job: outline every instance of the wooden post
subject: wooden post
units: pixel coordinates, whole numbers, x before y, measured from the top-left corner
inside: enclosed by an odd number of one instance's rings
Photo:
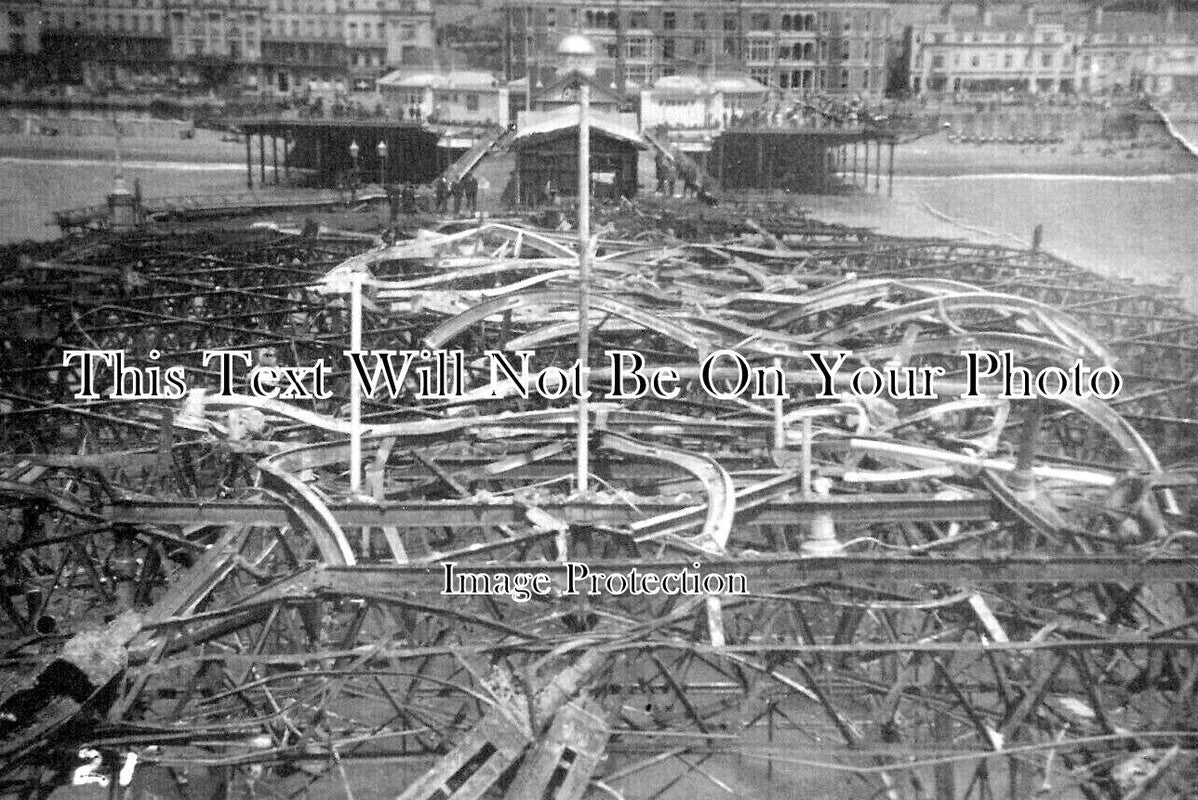
[[[272,145],[273,175],[275,185],[279,185],[279,171],[278,148],[278,143],[277,136],[272,135],[271,139]]]
[[[828,194],[829,186],[829,154],[826,146],[821,145],[820,149],[822,162],[820,174],[821,182],[821,193]]]
[[[756,163],[756,172],[754,180],[754,186],[761,186],[763,174],[764,140],[759,130],[755,135],[757,140]]]
[[[289,137],[284,137],[284,176],[289,182],[290,174],[290,163],[288,158],[289,146],[291,142]]]
[[[870,157],[869,159],[870,152],[868,140],[864,141],[864,158],[863,173],[864,179],[863,186],[868,192],[869,182],[869,167]]]
[[[260,185],[265,185],[266,181],[266,174],[265,139],[265,133],[259,133],[260,181]]]
[[[894,162],[895,144],[893,140],[889,142],[888,178],[888,197],[893,197]]]
[[[245,136],[246,162],[246,179],[247,189],[253,190],[253,181],[251,145],[251,135],[247,132]]]
[[[322,138],[319,131],[314,131],[315,155],[315,167],[317,175],[317,183],[323,187],[324,183],[324,177],[322,151]]]
[[[881,174],[882,152],[881,141],[880,138],[876,140],[876,159],[875,180],[875,192],[880,193]]]
[[[725,144],[724,133],[718,138],[718,176],[721,183],[727,187],[727,178],[725,172]]]

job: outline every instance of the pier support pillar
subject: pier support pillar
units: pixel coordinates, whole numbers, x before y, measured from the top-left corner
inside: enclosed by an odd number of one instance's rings
[[[724,171],[725,169],[725,144],[724,137],[722,136],[717,140],[718,144],[718,177],[721,182],[726,184],[727,178]]]
[[[317,185],[323,188],[325,184],[325,177],[323,167],[323,157],[322,146],[323,138],[318,131],[314,138],[315,160],[315,168],[317,176]]]
[[[759,132],[756,136],[757,141],[756,158],[756,172],[754,181],[754,185],[761,187],[763,180],[764,141],[764,138]]]
[[[876,159],[875,180],[875,193],[880,193],[881,183],[882,145],[880,138],[876,142]]]
[[[246,184],[248,189],[253,190],[253,179],[251,146],[251,135],[246,132],[245,137],[246,171]]]
[[[280,181],[279,176],[278,141],[277,137],[272,135],[271,139],[272,147],[273,174],[274,184],[278,185]]]
[[[893,197],[894,164],[895,146],[894,141],[890,141],[889,146],[888,173],[888,197]]]
[[[265,133],[259,133],[259,150],[260,172],[260,185],[266,185],[266,165],[265,142]]]
[[[870,147],[867,139],[864,143],[864,156],[863,173],[864,179],[863,186],[868,192],[869,182]]]

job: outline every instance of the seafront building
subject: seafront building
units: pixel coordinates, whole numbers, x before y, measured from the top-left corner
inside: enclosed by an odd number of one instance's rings
[[[491,0],[504,75],[515,105],[555,82],[557,44],[566,33],[581,30],[598,45],[598,83],[631,104],[664,79],[670,103],[679,102],[672,78],[708,81],[731,75],[744,76],[775,93],[793,98],[816,95],[870,101],[889,93],[948,94],[1008,92],[1091,95],[1130,93],[1198,97],[1198,13],[1117,12],[1074,3],[1034,4],[891,3],[874,0],[750,0],[717,4],[678,0]],[[376,89],[376,80],[400,68],[408,75],[454,70],[453,56],[438,58],[437,25],[453,29],[460,7],[430,0],[0,0],[0,82],[77,83],[91,89],[221,87],[271,97],[330,97]]]
[[[907,88],[916,94],[999,92],[1012,91],[1045,94],[1073,94],[1090,95],[1130,93],[1198,96],[1198,13],[1177,13],[1171,8],[1162,13],[1105,12],[1100,7],[1084,13],[1039,10],[1030,5],[997,9],[982,2],[973,13],[947,15],[907,31],[903,49],[908,61]]]
[[[412,74],[397,71],[378,80],[377,86],[384,105],[395,118],[450,125],[477,126],[507,125],[510,116],[508,87],[491,73],[468,70],[446,72],[423,72]]]
[[[744,72],[764,86],[782,90],[878,96],[885,90],[890,5],[883,2],[743,2],[720,4],[686,2],[584,2],[576,0],[508,0],[503,7],[505,35],[504,52],[505,70],[509,79],[531,76],[534,82],[549,82],[555,66],[554,48],[563,34],[577,28],[594,41],[599,49],[598,77],[626,92],[653,85],[660,77],[691,76],[703,79],[731,71]]]
[[[312,84],[337,82],[345,89],[373,87],[373,79],[399,64],[430,64],[434,45],[432,0],[41,0],[28,15],[40,23],[40,52],[50,78],[72,82],[84,81],[103,85],[222,84],[270,94],[286,95],[303,92]],[[33,36],[26,47],[38,47]]]

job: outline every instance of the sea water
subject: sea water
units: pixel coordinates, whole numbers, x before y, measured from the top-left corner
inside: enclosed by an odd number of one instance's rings
[[[1169,284],[1185,296],[1193,309],[1198,309],[1198,177],[1198,174],[1116,177],[1029,175],[902,178],[902,191],[927,208],[970,227],[994,232],[1012,243],[1030,243],[1035,226],[1043,225],[1043,244],[1048,251],[1107,276]]]
[[[55,239],[60,235],[53,218],[53,211],[86,206],[103,205],[112,186],[116,170],[111,162],[83,159],[0,157],[0,242]],[[245,187],[245,166],[236,164],[129,161],[123,165],[123,176],[130,191],[135,179],[140,180],[144,197],[165,197],[192,194],[216,194],[243,191]]]

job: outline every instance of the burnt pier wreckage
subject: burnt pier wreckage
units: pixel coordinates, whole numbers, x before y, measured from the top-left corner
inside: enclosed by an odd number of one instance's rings
[[[632,350],[680,374],[677,397],[588,402],[584,482],[575,470],[580,417],[573,399],[548,400],[491,371],[485,352],[535,351],[532,367],[569,367],[579,355],[577,235],[546,230],[525,219],[424,221],[390,244],[361,233],[206,225],[103,234],[4,253],[0,462],[0,767],[5,795],[47,796],[89,747],[119,796],[122,768],[174,777],[181,798],[206,774],[227,797],[352,797],[364,770],[384,771],[388,797],[433,798],[729,797],[731,771],[863,798],[1183,797],[1198,784],[1198,573],[1194,527],[1198,322],[1166,289],[1106,280],[1043,252],[889,236],[817,223],[779,204],[730,200],[716,208],[631,205],[599,217],[590,268],[589,364],[596,387],[611,370],[606,351]],[[1126,384],[1114,399],[959,397],[969,349],[1014,352],[1022,365],[1117,364]],[[375,392],[351,419],[351,350],[463,350],[465,387],[443,400]],[[939,398],[823,397],[807,350],[850,351],[845,366],[943,367]],[[188,391],[178,399],[109,399],[110,368],[97,368],[98,398],[79,400],[81,372],[62,364],[66,350],[120,350],[140,375],[178,364]],[[241,361],[228,397],[205,350],[249,350],[253,365],[328,366],[324,396],[262,397],[246,392]],[[746,593],[566,593],[569,564],[608,574],[745,576]],[[718,397],[700,388],[697,365],[718,349],[733,349],[754,367],[784,367],[789,398]],[[530,596],[445,594],[444,562],[499,586],[544,573],[550,588]]]

